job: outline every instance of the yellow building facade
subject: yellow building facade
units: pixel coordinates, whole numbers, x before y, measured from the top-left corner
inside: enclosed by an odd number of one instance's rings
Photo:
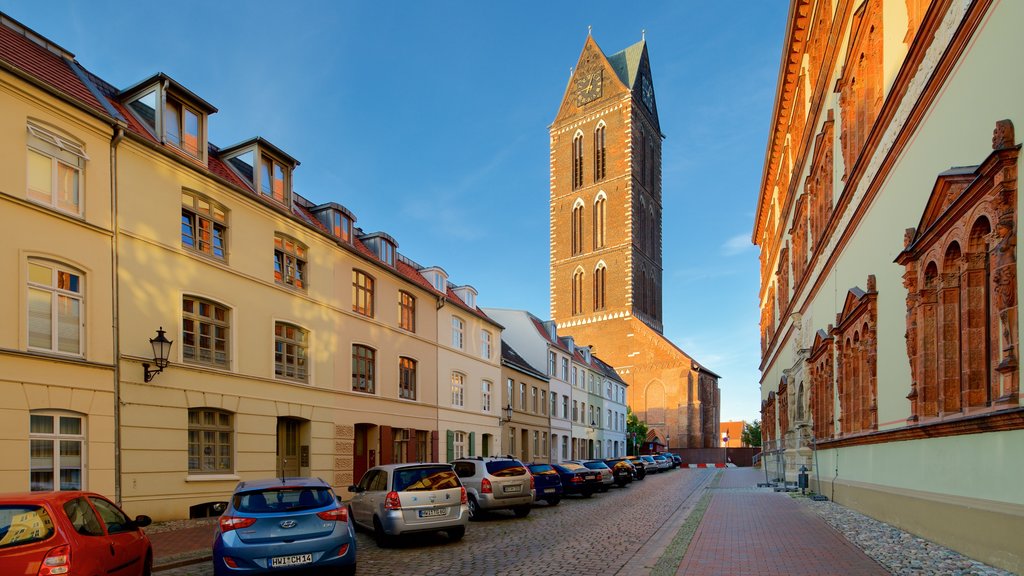
[[[468,456],[497,448],[501,327],[475,306],[476,292],[401,256],[395,237],[358,228],[355,215],[337,203],[315,205],[291,190],[291,177],[299,162],[264,138],[257,137],[223,149],[207,143],[208,126],[217,109],[166,75],[158,74],[120,90],[85,72],[69,53],[4,15],[0,20],[0,123],[4,164],[0,184],[4,223],[14,239],[0,254],[12,276],[0,286],[8,321],[0,331],[0,369],[5,453],[26,455],[0,464],[0,491],[81,487],[113,496],[133,511],[161,519],[216,514],[239,480],[285,475],[319,476],[339,487],[355,482],[368,467],[381,463],[448,460],[445,441],[461,439]],[[158,371],[149,342],[160,328],[172,342],[167,367]],[[463,377],[462,405],[454,405],[455,374]],[[462,322],[462,341],[454,340],[454,322]]]
[[[761,248],[762,421],[766,463],[775,478],[793,480],[801,464],[811,469],[811,487],[835,501],[986,562],[1017,572],[1024,570],[1024,493],[1017,488],[1024,469],[1019,447],[1024,439],[1024,413],[1019,392],[1017,303],[1021,296],[1017,263],[1019,141],[1013,127],[1024,125],[1024,79],[1008,72],[1023,46],[1018,30],[1024,19],[1024,6],[1014,2],[794,0],[791,7],[752,240]]]

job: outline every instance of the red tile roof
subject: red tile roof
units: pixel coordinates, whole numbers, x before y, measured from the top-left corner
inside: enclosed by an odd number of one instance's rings
[[[0,24],[0,59],[11,67],[39,80],[58,92],[91,108],[105,116],[109,116],[102,105],[69,66],[65,59],[35,43],[25,36],[6,26]]]

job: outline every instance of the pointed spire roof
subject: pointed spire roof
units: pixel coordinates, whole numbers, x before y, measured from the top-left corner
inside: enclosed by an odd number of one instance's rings
[[[646,48],[646,41],[644,39],[606,58],[622,82],[627,86],[632,89],[635,85],[640,68],[642,56]]]

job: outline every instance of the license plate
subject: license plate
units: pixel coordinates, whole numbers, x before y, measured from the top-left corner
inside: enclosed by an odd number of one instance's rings
[[[313,559],[311,554],[302,554],[300,555],[296,555],[280,557],[275,557],[271,558],[271,567],[284,567],[300,565],[312,563]]]
[[[595,475],[587,475],[585,478],[588,480],[597,480],[599,476]]]
[[[552,488],[546,488],[544,491],[544,493],[554,493],[556,489]]]
[[[433,517],[444,516],[448,515],[448,508],[437,508],[433,509],[425,509],[419,510],[418,514],[420,518],[427,517]]]
[[[521,492],[523,486],[516,484],[514,485],[507,485],[503,487],[503,491],[506,493]]]

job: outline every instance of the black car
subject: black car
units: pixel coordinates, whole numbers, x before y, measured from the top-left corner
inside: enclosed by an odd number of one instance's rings
[[[560,501],[563,493],[563,488],[561,479],[559,473],[552,465],[544,463],[532,463],[527,465],[527,467],[533,477],[536,491],[535,501],[544,501],[551,506],[557,505]]]
[[[647,463],[638,456],[627,456],[626,458],[634,467],[634,478],[637,480],[643,480],[647,474]]]
[[[605,459],[604,461],[612,470],[615,484],[621,488],[624,487],[633,481],[635,472],[633,464],[628,459],[624,458],[615,458]]]
[[[589,469],[582,465],[571,463],[553,464],[552,466],[559,474],[562,483],[564,495],[578,494],[588,498],[598,491],[602,486],[599,471]]]

